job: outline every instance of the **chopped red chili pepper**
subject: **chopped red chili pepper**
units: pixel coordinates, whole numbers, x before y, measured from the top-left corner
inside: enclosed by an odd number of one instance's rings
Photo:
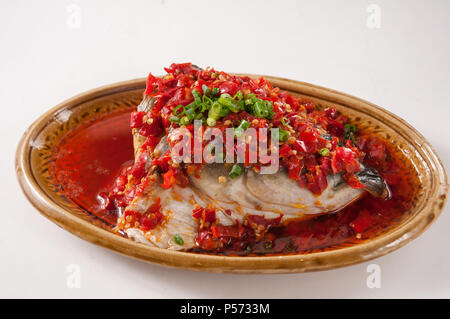
[[[170,188],[171,187],[176,184],[175,172],[176,171],[171,168],[169,168],[169,170],[165,173],[162,174],[164,182],[161,186],[166,189]]]
[[[142,126],[143,124],[143,117],[145,116],[145,112],[132,112],[130,118],[130,127],[133,128],[138,128]]]

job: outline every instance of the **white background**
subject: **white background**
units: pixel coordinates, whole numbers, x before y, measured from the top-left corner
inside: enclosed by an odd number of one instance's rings
[[[233,275],[201,273],[163,268],[126,258],[86,242],[64,231],[37,213],[22,194],[16,181],[13,162],[15,149],[21,135],[34,120],[51,107],[76,94],[106,84],[163,72],[163,67],[175,62],[189,61],[204,67],[209,65],[225,71],[269,74],[318,84],[360,97],[386,108],[405,119],[422,133],[434,146],[447,168],[450,163],[449,135],[450,131],[450,39],[450,1],[264,1],[180,1],[170,0],[148,1],[12,1],[0,0],[0,98],[1,115],[0,134],[2,140],[0,192],[2,206],[0,224],[0,297],[187,297],[192,298],[231,297],[342,298],[353,297],[450,297],[450,209],[448,205],[439,219],[423,235],[398,251],[373,261],[381,266],[381,289],[369,289],[366,285],[368,263],[326,272],[286,275]],[[66,284],[68,264],[79,264],[81,272],[81,288],[69,289]],[[370,29],[367,25],[369,3],[377,3],[381,9],[381,29]],[[72,2],[81,8],[80,28],[75,28],[67,9]]]

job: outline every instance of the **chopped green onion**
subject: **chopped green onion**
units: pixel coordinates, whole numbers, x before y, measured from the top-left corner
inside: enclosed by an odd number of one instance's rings
[[[192,102],[185,107],[185,109],[194,109],[194,110],[198,108],[199,107],[199,103],[198,103],[195,101]]]
[[[350,132],[356,132],[357,130],[356,126],[352,124],[346,124],[345,123],[344,128],[347,133]]]
[[[201,100],[202,100],[202,103],[209,105],[213,103],[213,100],[210,98],[205,94],[205,96],[204,94]]]
[[[265,102],[267,111],[267,115],[266,118],[270,120],[273,118],[273,114],[274,115],[272,102],[266,101]]]
[[[196,114],[194,109],[192,108],[188,109],[186,109],[184,113],[185,117],[187,117],[189,121],[192,121],[195,117]]]
[[[202,113],[210,109],[211,107],[212,101],[210,102],[205,99],[205,102],[201,103],[201,107],[200,112]]]
[[[243,95],[241,91],[237,91],[235,95],[234,94],[233,99],[238,99],[239,101],[243,99]]]
[[[180,119],[179,124],[184,125],[185,125],[189,124],[190,121],[188,117],[186,116],[184,116],[184,117]]]
[[[257,117],[262,118],[272,119],[274,114],[273,110],[273,106],[271,102],[267,101],[257,98],[253,95],[251,95],[247,94],[245,97],[244,104],[246,107],[246,111]]]
[[[172,116],[169,120],[180,125],[186,125],[196,120],[200,120],[210,126],[215,126],[217,121],[229,115],[230,111],[235,113],[244,110],[257,117],[262,118],[271,119],[274,113],[271,102],[257,98],[255,94],[245,94],[241,91],[237,91],[233,96],[227,93],[220,94],[220,89],[216,87],[211,88],[203,83],[200,93],[196,88],[191,91],[194,101],[185,106],[183,105],[178,105],[174,108]],[[235,128],[238,137],[248,128],[249,124],[246,120],[241,127]],[[288,132],[282,132],[280,136],[283,140]],[[282,119],[283,124],[286,125],[286,120]]]
[[[231,98],[231,95],[227,93],[224,93],[220,95],[220,97],[225,98]]]
[[[230,99],[232,98],[230,94],[226,93],[224,93],[220,95],[219,99],[220,101],[220,98],[225,99]]]
[[[238,103],[233,103],[227,108],[231,111],[235,113],[239,112],[241,109],[241,108]]]
[[[238,126],[239,127],[236,127],[234,131],[235,137],[240,137],[245,131],[246,130],[250,127],[250,123],[248,121],[244,120],[242,120]]]
[[[328,156],[330,153],[329,149],[325,148],[323,148],[319,150],[319,154],[322,156]]]
[[[357,129],[355,125],[351,124],[345,124],[344,127],[345,131],[344,138],[347,140],[351,140],[354,145],[356,143],[356,139],[355,134],[357,131]]]
[[[184,244],[184,240],[182,238],[179,234],[175,234],[173,238],[175,243],[178,245],[182,246]]]
[[[217,120],[220,118],[222,107],[218,102],[214,102],[211,106],[211,107],[208,113],[208,117]]]
[[[180,119],[180,118],[176,116],[173,116],[169,118],[169,120],[170,122],[179,123]]]
[[[218,102],[219,103],[227,108],[233,112],[237,112],[240,110],[237,103],[233,99],[229,94],[225,93],[219,97]]]
[[[289,133],[286,131],[280,128],[279,129],[279,141],[283,142],[288,140],[289,137]]]
[[[221,90],[217,87],[214,87],[211,92],[212,95],[215,96],[219,95],[220,91]]]
[[[258,100],[254,105],[254,110],[255,114],[254,115],[258,117],[262,118],[266,117],[266,105],[262,100]]]
[[[235,128],[234,131],[234,135],[237,139],[238,138],[243,135],[244,131],[244,129],[240,128]]]
[[[214,118],[208,117],[206,121],[207,125],[211,127],[214,126],[215,126],[216,122],[216,120]]]
[[[232,178],[232,179],[237,177],[241,175],[243,171],[242,170],[242,169],[239,165],[235,164],[232,168],[229,174],[230,178]]]
[[[194,101],[197,103],[201,103],[201,95],[195,88],[193,91],[192,89],[192,94],[194,98]]]
[[[192,92],[193,97],[196,98],[200,98],[201,96],[201,94],[195,89],[193,89]]]
[[[195,115],[194,120],[203,120],[204,119],[204,115],[201,113],[199,113]]]
[[[173,111],[173,115],[178,116],[182,115],[183,114],[185,110],[183,105],[178,105]],[[181,112],[178,112],[178,110],[180,110],[181,108]]]
[[[281,121],[284,126],[287,127],[289,125],[289,121],[286,117],[282,117]]]
[[[248,121],[244,120],[242,120],[238,126],[238,128],[241,128],[245,130],[249,128],[250,127],[250,123]]]
[[[207,85],[203,84],[202,87],[202,89],[205,95],[210,95],[211,91],[211,90]]]
[[[279,142],[283,142],[287,141],[289,137],[289,133],[286,131],[280,128],[278,128],[278,131],[274,131],[274,139],[278,140]]]
[[[219,114],[221,118],[224,117],[225,117],[230,113],[230,109],[226,107],[221,107],[220,110]]]

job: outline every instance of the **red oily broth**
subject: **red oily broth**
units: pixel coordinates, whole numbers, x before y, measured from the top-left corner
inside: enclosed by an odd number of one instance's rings
[[[387,200],[376,198],[368,194],[338,212],[299,222],[293,221],[283,226],[270,229],[263,240],[244,250],[228,248],[219,254],[229,255],[269,255],[305,253],[328,250],[351,245],[376,236],[394,226],[407,215],[414,197],[419,187],[419,181],[405,158],[399,158],[399,152],[393,152],[388,143],[384,142],[387,147],[389,164],[378,168],[376,163],[371,163],[387,180],[391,187],[392,197]],[[65,196],[79,206],[110,224],[115,225],[118,211],[102,211],[101,193],[106,192],[123,169],[133,162],[133,144],[130,126],[130,111],[108,114],[101,118],[79,126],[69,132],[53,150],[54,165],[52,167],[52,174]],[[195,248],[194,252],[203,252]]]
[[[123,168],[132,163],[134,155],[132,137],[130,129],[130,111],[111,114],[77,127],[66,135],[53,151],[54,162],[52,175],[66,196],[76,204],[110,224],[115,225],[117,217],[117,212],[106,212],[102,210],[99,194],[107,191]]]

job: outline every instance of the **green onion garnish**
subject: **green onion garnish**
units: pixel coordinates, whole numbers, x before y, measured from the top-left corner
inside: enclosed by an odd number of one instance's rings
[[[173,115],[178,116],[182,115],[183,114],[185,110],[183,105],[178,105],[173,111]],[[181,109],[181,110],[179,113],[178,111]]]
[[[254,115],[261,118],[266,117],[264,116],[265,110],[265,103],[261,101],[257,101],[254,105]]]
[[[195,89],[193,89],[192,92],[193,97],[196,98],[200,98],[201,96],[201,94]]]
[[[201,113],[199,113],[195,115],[194,120],[203,120],[204,119],[204,115]]]
[[[330,153],[329,149],[325,148],[323,148],[319,150],[319,154],[322,156],[328,156]]]
[[[255,94],[243,94],[242,91],[238,91],[232,96],[227,93],[220,94],[220,90],[218,87],[210,88],[207,85],[203,84],[201,89],[202,93],[195,89],[191,91],[194,101],[185,106],[183,105],[177,105],[173,110],[172,116],[169,120],[180,125],[186,125],[196,120],[200,120],[210,126],[215,126],[217,121],[229,115],[230,111],[236,113],[244,110],[259,118],[271,119],[273,116],[273,108],[271,102],[257,98]],[[249,124],[246,120],[241,127],[236,128],[238,137],[248,128]],[[279,137],[282,141],[287,137],[287,132],[282,132]],[[283,124],[286,125],[286,120],[282,119]]]
[[[232,168],[229,174],[230,178],[232,178],[232,179],[237,177],[241,175],[243,171],[242,170],[242,169],[239,165],[235,164]]]
[[[179,123],[180,119],[180,118],[176,116],[173,116],[169,118],[169,120],[170,122]]]
[[[289,137],[289,133],[286,131],[280,128],[279,129],[279,141],[283,142],[288,140]]]
[[[287,118],[283,117],[282,117],[281,121],[284,126],[287,127],[289,124],[289,122]]]
[[[234,99],[240,100],[239,101],[243,99],[243,95],[241,91],[239,91],[233,96],[233,100]]]
[[[352,124],[345,124],[344,126],[345,132],[356,132],[357,130],[356,126]]]
[[[186,116],[185,116],[181,118],[179,122],[180,125],[185,125],[189,124],[190,121],[188,117]]]
[[[250,123],[248,121],[244,120],[242,120],[238,126],[238,128],[241,128],[245,130],[249,128],[250,127]]]
[[[225,107],[221,107],[220,110],[219,114],[220,118],[225,117],[230,113],[230,108]]]
[[[221,105],[217,102],[214,102],[209,110],[208,114],[208,118],[213,118],[211,119],[218,120],[220,117],[221,109],[222,109]]]
[[[244,120],[242,120],[239,125],[235,128],[234,132],[236,137],[240,137],[245,131],[246,130],[250,127],[250,123],[248,121]]]
[[[181,246],[184,244],[184,240],[182,238],[179,234],[175,234],[173,238],[175,243]]]
[[[345,130],[344,139],[348,140],[349,138],[354,144],[356,143],[356,139],[355,134],[357,131],[357,129],[355,125],[351,124],[345,124],[344,127]]]
[[[208,106],[212,104],[213,102],[214,101],[210,98],[209,98],[206,94],[202,96],[201,100],[203,104],[207,104],[206,105],[208,110],[209,107]]]
[[[234,112],[238,112],[239,110],[239,108],[237,104],[229,94],[225,93],[219,97],[218,102],[219,103],[230,110]]]
[[[203,84],[202,87],[203,93],[206,95],[210,95],[211,91],[211,90],[207,85]]]
[[[266,117],[266,118],[270,120],[272,119],[274,114],[272,102],[266,101],[265,101],[267,109],[267,113],[268,113]]]
[[[188,109],[187,108],[184,112],[185,117],[187,117],[189,121],[191,121],[195,118],[196,114],[194,109],[192,108]]]
[[[216,87],[214,87],[211,92],[212,95],[215,96],[219,95],[220,91],[220,89]]]
[[[207,125],[211,127],[215,126],[216,122],[216,120],[214,118],[208,117],[206,121]]]
[[[196,109],[200,106],[199,105],[196,101],[194,101],[192,102],[185,107],[185,109]]]

